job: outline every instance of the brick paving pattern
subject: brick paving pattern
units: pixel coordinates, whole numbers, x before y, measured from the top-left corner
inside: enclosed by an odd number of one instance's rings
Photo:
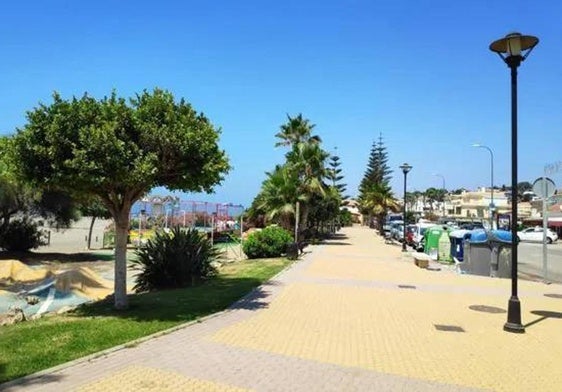
[[[524,323],[528,324],[526,335],[503,333],[510,282],[505,280],[455,274],[445,267],[438,271],[418,269],[396,246],[388,245],[371,230],[364,228],[346,228],[342,237],[323,245],[315,246],[301,261],[218,316],[93,360],[76,363],[38,378],[31,377],[5,389],[11,391],[121,391],[133,390],[256,391],[454,391],[477,390],[520,391],[558,391],[562,382],[562,299],[544,294],[562,294],[562,286],[521,281],[520,290]],[[489,313],[472,309],[495,310]]]

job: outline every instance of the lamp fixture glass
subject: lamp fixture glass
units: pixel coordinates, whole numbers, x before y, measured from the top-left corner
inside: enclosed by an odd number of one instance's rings
[[[405,163],[398,167],[402,170],[404,174],[408,173],[412,168],[412,166],[407,163]]]
[[[523,35],[517,32],[509,33],[503,38],[495,41],[489,46],[490,50],[498,54],[504,60],[511,57],[519,57],[523,60],[528,56],[534,47],[538,44],[539,40],[537,37],[528,35]]]

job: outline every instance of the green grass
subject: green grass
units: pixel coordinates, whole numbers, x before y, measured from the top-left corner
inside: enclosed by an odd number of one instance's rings
[[[104,301],[83,305],[71,313],[43,318],[10,326],[0,327],[0,382],[4,382],[127,342],[224,309],[256,287],[269,279],[288,265],[290,261],[283,259],[268,259],[264,260],[248,260],[226,265],[222,268],[218,276],[192,288],[172,290],[150,293],[130,295],[130,308],[125,311],[115,311],[110,303]],[[256,308],[260,306],[259,299],[253,304],[244,304]]]

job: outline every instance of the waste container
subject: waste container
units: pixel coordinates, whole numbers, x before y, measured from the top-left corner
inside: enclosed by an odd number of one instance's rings
[[[484,230],[474,230],[470,233],[470,237],[466,239],[463,245],[464,249],[463,259],[466,264],[465,269],[470,274],[484,276],[490,276],[491,272],[491,249],[488,238],[488,233]]]
[[[491,276],[502,278],[511,278],[511,262],[512,236],[510,231],[502,230],[493,230],[489,232],[489,241],[491,249]]]
[[[424,234],[425,240],[424,252],[430,256],[433,260],[450,261],[450,243],[449,236],[450,228],[445,225],[437,225],[439,226],[434,226],[427,229]]]
[[[470,238],[471,231],[469,230],[459,229],[461,230],[454,230],[449,233],[449,237],[451,245],[451,250],[450,254],[452,259],[456,262],[463,262],[464,256],[464,248],[463,244],[464,240]]]
[[[437,260],[438,258],[439,240],[443,232],[442,226],[434,226],[427,229],[424,235],[425,241],[424,252],[430,256],[433,260]]]

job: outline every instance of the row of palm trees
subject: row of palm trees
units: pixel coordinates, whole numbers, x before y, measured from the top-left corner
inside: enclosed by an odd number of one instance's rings
[[[256,225],[264,225],[275,223],[291,231],[297,221],[297,208],[298,210],[298,232],[302,233],[309,229],[318,229],[330,222],[334,221],[338,214],[342,196],[334,184],[329,184],[330,170],[326,163],[331,154],[321,148],[322,139],[312,133],[315,126],[300,114],[294,117],[288,116],[287,122],[281,126],[279,131],[275,136],[278,140],[274,146],[288,148],[284,163],[276,165],[272,171],[267,172],[260,191],[254,200],[248,212],[249,217]]]
[[[420,203],[422,204],[423,209],[427,209],[433,212],[436,203],[443,203],[448,193],[445,189],[439,189],[431,187],[424,191],[415,191],[406,193],[406,202],[409,209],[413,209],[414,206]]]
[[[390,212],[398,212],[402,211],[402,202],[397,199],[393,193],[389,185],[384,183],[376,183],[365,186],[359,200],[363,213],[367,216],[368,222],[373,216],[377,220],[379,228],[382,229],[386,216]],[[416,205],[422,204],[422,209],[434,212],[437,202],[443,202],[447,194],[447,190],[433,188],[429,188],[425,191],[415,191],[406,193],[406,201],[408,210],[412,211]]]

